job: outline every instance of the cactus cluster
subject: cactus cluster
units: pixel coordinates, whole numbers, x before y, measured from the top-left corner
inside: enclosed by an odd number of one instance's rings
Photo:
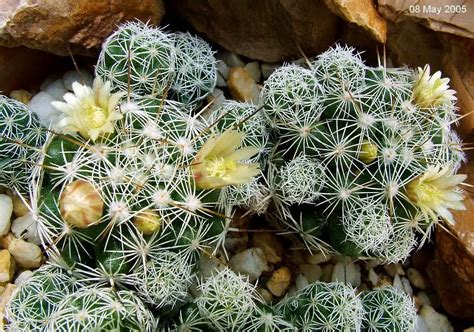
[[[36,117],[20,102],[0,97],[0,184],[28,196],[45,252],[51,262],[41,268],[14,293],[6,309],[10,331],[158,331],[360,331],[413,331],[416,312],[410,298],[388,287],[357,295],[351,285],[315,282],[274,304],[265,304],[254,283],[226,267],[205,273],[201,269],[202,258],[220,260],[215,253],[224,247],[234,211],[239,208],[264,216],[282,232],[311,250],[315,248],[333,249],[354,257],[374,257],[390,262],[404,259],[417,242],[417,234],[426,235],[440,216],[451,221],[450,209],[460,209],[462,195],[456,187],[465,177],[454,174],[463,158],[460,143],[450,126],[457,119],[453,97],[442,78],[424,71],[367,67],[352,49],[336,46],[304,66],[286,65],[276,70],[264,84],[258,105],[226,101],[206,118],[200,106],[207,94],[213,90],[217,76],[213,51],[203,40],[186,33],[170,33],[135,21],[122,26],[104,42],[95,71],[96,76],[92,88],[74,82],[73,91],[52,105],[64,114],[51,129],[41,128]]]
[[[400,261],[406,258],[417,243],[417,235],[427,236],[440,217],[453,223],[449,209],[462,209],[462,196],[456,186],[466,178],[461,175],[453,175],[464,158],[460,141],[451,126],[458,120],[453,92],[447,85],[447,79],[441,79],[439,73],[430,76],[428,66],[416,72],[406,68],[367,67],[352,48],[337,46],[309,61],[307,66],[289,64],[277,69],[264,84],[259,105],[264,111],[274,148],[269,160],[268,177],[275,207],[274,220],[297,234],[307,247],[328,243],[332,249],[353,257],[375,257],[387,262]],[[307,213],[308,209],[319,212]]]

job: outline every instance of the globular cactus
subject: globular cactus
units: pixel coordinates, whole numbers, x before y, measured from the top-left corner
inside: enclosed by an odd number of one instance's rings
[[[47,135],[46,129],[42,127],[36,114],[31,112],[24,104],[18,101],[4,96],[0,96],[0,185],[6,187],[12,188],[23,195],[27,194],[29,190],[29,185],[37,174],[36,170]]]
[[[364,315],[362,303],[352,287],[343,283],[328,283],[316,282],[305,287],[297,292],[293,295],[285,298],[275,307],[277,311],[298,330],[307,331],[360,331]]]
[[[371,332],[380,331],[400,332],[403,331],[415,331],[417,319],[416,309],[412,299],[409,295],[393,287],[388,286],[376,289],[364,293],[361,297],[365,312],[362,330]]]
[[[78,290],[62,300],[58,305],[56,312],[51,318],[47,328],[52,331],[117,331],[121,330],[132,331],[155,331],[157,324],[156,320],[151,312],[132,291],[116,291],[109,289],[92,287]]]
[[[173,33],[176,50],[175,74],[171,88],[172,94],[175,99],[185,104],[194,104],[200,101],[208,95],[215,87],[217,78],[216,61],[214,57],[214,53],[208,44],[200,38],[187,33]]]
[[[64,298],[69,296],[82,286],[77,277],[72,274],[70,270],[66,270],[60,266],[52,264],[43,266],[39,269],[20,287],[15,290],[6,308],[6,317],[9,322],[9,331],[45,331],[55,315],[59,305]]]
[[[130,22],[123,25],[104,42],[96,68],[96,75],[107,81],[111,82],[114,89],[139,94],[145,94],[157,96],[161,96],[168,90],[173,78],[176,58],[176,51],[173,38],[158,29],[139,22]]]
[[[291,232],[298,234],[309,248],[319,241],[307,230],[319,228],[324,223],[326,228],[319,235],[321,241],[327,241],[344,254],[359,257],[375,257],[387,261],[404,260],[416,243],[416,234],[421,232],[426,239],[432,227],[441,218],[454,223],[449,209],[462,209],[462,196],[457,186],[466,176],[454,175],[464,157],[459,139],[451,127],[457,120],[454,92],[448,89],[448,79],[440,79],[440,72],[430,76],[428,67],[414,71],[404,68],[367,67],[352,48],[336,46],[308,62],[308,68],[292,64],[277,69],[265,83],[260,96],[260,106],[264,112],[274,147],[267,172],[275,208],[273,216]],[[295,227],[295,211],[305,209],[308,205],[321,209],[324,222],[314,218],[313,227]]]

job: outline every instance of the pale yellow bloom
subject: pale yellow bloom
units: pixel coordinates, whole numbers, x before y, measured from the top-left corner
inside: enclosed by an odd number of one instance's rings
[[[196,155],[192,168],[197,186],[204,189],[219,188],[230,185],[235,185],[247,183],[255,176],[259,174],[259,165],[256,163],[241,163],[241,161],[247,160],[260,151],[255,147],[246,147],[240,148],[244,135],[236,130],[229,130],[216,137],[209,138]]]
[[[115,93],[111,93],[111,89],[110,82],[103,83],[99,77],[96,77],[92,88],[74,81],[72,85],[74,93],[66,93],[63,98],[66,102],[55,101],[51,103],[56,109],[64,113],[64,117],[57,123],[57,127],[65,134],[78,133],[85,138],[95,140],[105,134],[109,134],[114,132],[114,122],[122,118],[122,114],[118,110],[119,101],[125,93],[123,92]]]
[[[456,223],[455,222],[451,213],[448,209],[459,210],[466,209],[463,203],[464,197],[457,189],[457,186],[465,180],[468,175],[451,175],[452,171],[452,167],[448,165],[442,168],[439,166],[429,166],[427,171],[422,175],[413,180],[407,185],[406,190],[407,197],[417,206],[421,209],[427,220],[437,221],[439,215],[452,224]]]
[[[441,73],[439,70],[430,76],[430,66],[427,65],[423,69],[418,67],[418,78],[412,93],[413,103],[424,108],[433,107],[445,104],[456,99],[454,90],[449,89],[449,78],[441,78]]]

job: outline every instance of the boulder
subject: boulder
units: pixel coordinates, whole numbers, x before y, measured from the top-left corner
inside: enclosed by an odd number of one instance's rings
[[[353,23],[361,27],[370,33],[371,36],[380,43],[385,43],[387,34],[387,23],[385,18],[381,17],[377,11],[372,0],[325,0],[325,3],[332,12],[349,22]]]
[[[460,318],[474,320],[474,225],[473,221],[474,217],[474,196],[467,195],[465,203],[467,209],[464,211],[452,211],[456,222],[453,226],[438,227],[436,230],[436,245],[434,258],[429,264],[427,270],[432,282],[433,286],[438,293],[443,307],[449,314]],[[459,173],[468,173],[468,178],[466,182],[472,185],[474,182],[474,164],[464,167]]]
[[[326,6],[323,0],[233,0],[222,1],[200,0],[176,0],[171,2],[168,11],[172,11],[192,24],[195,29],[205,34],[214,42],[233,52],[250,58],[267,62],[274,62],[301,57],[300,47],[306,55],[311,56],[323,51],[336,41],[338,33],[338,18]]]
[[[126,1],[98,0],[93,1],[85,0],[52,0],[22,1],[0,0],[0,45],[11,47],[23,45],[34,49],[38,49],[60,55],[69,55],[69,48],[74,54],[93,55],[99,48],[104,39],[116,29],[117,24],[129,20],[137,19],[154,24],[158,24],[164,12],[163,0],[130,0]]]
[[[448,1],[442,0],[378,0],[378,10],[381,15],[394,22],[400,22],[406,20],[410,20],[418,22],[433,30],[453,34],[470,38],[474,38],[474,21],[471,16],[474,11],[474,1],[452,0]]]

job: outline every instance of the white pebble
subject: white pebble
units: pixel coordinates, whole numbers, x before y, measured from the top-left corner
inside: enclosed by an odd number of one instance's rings
[[[20,273],[19,273],[14,282],[16,286],[20,286],[21,285],[29,279],[33,274],[34,273],[30,270],[25,270]]]
[[[265,258],[263,251],[259,248],[251,248],[243,251],[235,255],[230,259],[229,263],[229,267],[236,272],[249,276],[249,281],[252,282],[258,279],[263,272],[269,270],[269,267]]]
[[[413,290],[408,279],[404,277],[402,277],[401,280],[403,287],[404,290],[407,294],[412,295],[413,295]]]
[[[243,67],[245,64],[241,59],[239,56],[234,53],[229,52],[225,51],[226,52],[221,52],[216,55],[216,58],[223,61],[229,67]]]
[[[373,268],[370,268],[368,272],[368,279],[372,285],[372,286],[376,286],[378,282],[379,278],[377,274],[374,270]]]
[[[352,263],[344,264],[343,262],[339,262],[335,264],[331,280],[333,282],[339,281],[340,282],[345,282],[350,284],[354,287],[358,287],[361,282],[361,272],[360,266]]]
[[[421,319],[422,319],[423,323],[418,326],[417,332],[427,331],[432,332],[450,332],[454,331],[453,327],[445,315],[439,313],[433,309],[433,307],[424,305],[421,309],[419,314]]]
[[[49,84],[42,88],[40,89],[50,95],[54,99],[59,101],[63,101],[63,97],[65,93],[69,92],[68,91],[64,85],[64,83],[62,79],[57,79]]]
[[[415,269],[410,267],[407,271],[407,276],[409,280],[413,286],[418,288],[424,290],[427,288],[426,282],[425,282],[424,278],[419,271]]]
[[[300,274],[296,277],[295,282],[295,286],[297,290],[300,290],[304,288],[309,285],[309,283],[305,276],[301,274]]]
[[[0,194],[0,236],[4,236],[4,235],[8,234],[9,231],[11,226],[11,218],[13,211],[13,202],[11,198],[7,195],[3,194]]]
[[[393,280],[393,287],[401,291],[405,291],[405,290],[402,283],[401,279],[399,275],[395,275],[394,279]]]
[[[422,306],[423,305],[431,305],[431,301],[426,293],[422,291],[421,291],[416,295]]]
[[[229,72],[229,68],[225,62],[223,61],[217,61],[217,68],[218,72],[225,80],[228,78]]]
[[[219,72],[217,75],[217,77],[216,86],[219,87],[226,87],[227,85],[226,81]]]
[[[261,66],[261,71],[263,79],[266,80],[275,70],[281,66],[281,64],[275,63],[262,63]]]
[[[308,263],[316,265],[319,264],[328,262],[331,258],[331,257],[329,254],[321,252],[319,252],[312,255],[308,255],[306,258],[306,260]]]
[[[255,82],[259,82],[260,81],[260,77],[261,75],[259,63],[255,61],[256,62],[251,62],[246,64],[244,68],[248,71]]]
[[[91,74],[83,70],[79,72],[75,70],[70,70],[72,71],[65,72],[62,77],[64,85],[68,90],[72,91],[72,83],[77,82],[88,86],[92,86],[93,80],[93,78]]]
[[[44,91],[40,91],[39,93],[34,96],[30,101],[28,105],[29,109],[33,112],[37,114],[40,120],[41,124],[47,127],[52,123],[56,121],[57,119],[62,113],[54,108],[50,103],[57,100]]]
[[[16,218],[13,222],[11,228],[12,233],[14,234],[16,238],[22,238],[32,243],[39,245],[41,244],[41,240],[38,234],[37,225],[37,220],[32,213],[28,213],[22,217]]]

